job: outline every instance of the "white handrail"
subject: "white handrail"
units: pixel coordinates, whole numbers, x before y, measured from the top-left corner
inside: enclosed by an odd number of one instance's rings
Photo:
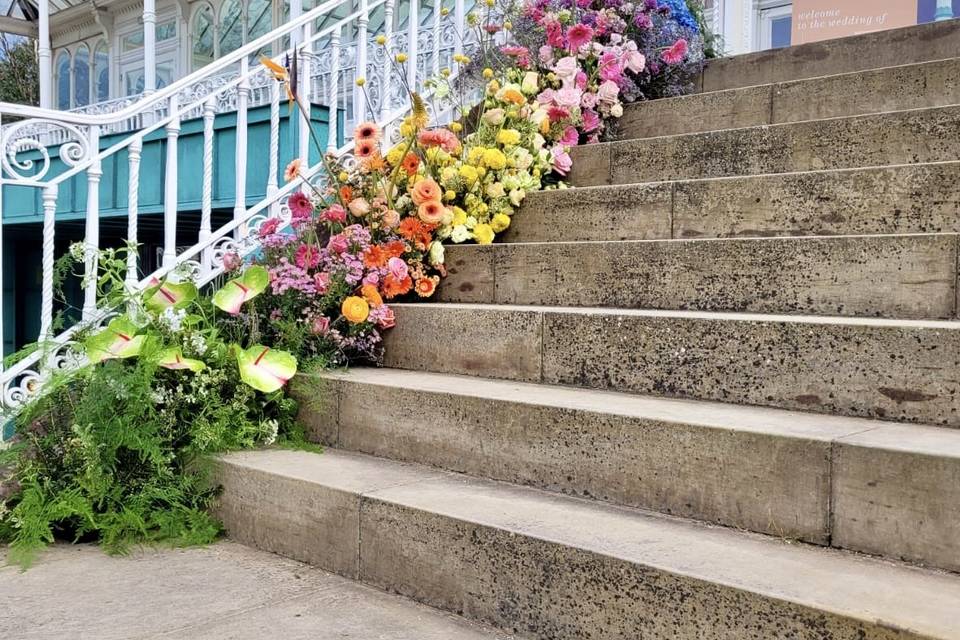
[[[26,118],[37,118],[82,125],[100,125],[111,124],[118,120],[133,117],[143,112],[149,107],[166,101],[184,89],[205,78],[212,76],[237,63],[242,59],[256,53],[265,46],[294,31],[341,4],[345,0],[328,0],[328,1],[293,20],[199,69],[160,90],[145,95],[135,103],[121,110],[107,114],[97,115],[82,114],[70,111],[61,111],[0,101],[0,109],[3,113]]]

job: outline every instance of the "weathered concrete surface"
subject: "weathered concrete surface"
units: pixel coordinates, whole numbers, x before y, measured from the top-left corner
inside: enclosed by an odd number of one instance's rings
[[[615,124],[617,138],[646,138],[810,120],[952,105],[960,103],[960,59],[954,58],[807,79],[681,96],[673,98],[633,103],[627,106],[623,115]]]
[[[534,192],[528,194],[519,212],[513,216],[511,225],[501,237],[506,241],[638,240],[670,238],[671,233],[670,211],[671,213],[672,184],[622,185],[615,188],[568,189]]]
[[[828,542],[831,440],[875,426],[873,422],[702,402],[632,396],[624,394],[414,372],[363,368],[323,376],[324,383],[338,385],[341,405],[337,426],[340,448],[558,491],[820,544]]]
[[[672,221],[674,237],[714,237],[959,232],[960,226],[960,162],[938,164],[786,174],[675,183]]]
[[[595,308],[499,306],[459,304],[395,305],[399,325],[386,338],[388,366],[392,367],[606,389],[637,393],[757,405],[955,427],[960,427],[960,322],[916,321],[673,311],[616,310]],[[503,350],[502,341],[514,346],[497,361],[489,357],[490,350]],[[410,347],[414,342],[428,344],[423,348]],[[512,338],[522,333],[524,341]]]
[[[960,162],[941,163],[862,169],[852,169],[628,185],[609,185],[530,194],[502,239],[508,242],[590,241],[714,237],[751,237],[960,232]]]
[[[572,183],[581,186],[634,183],[792,172],[952,161],[957,157],[957,140],[960,136],[960,107],[937,108],[719,131],[580,146],[573,148],[574,168],[570,175]]]
[[[955,317],[956,309],[958,252],[956,235],[892,235],[816,238],[637,241],[623,242],[571,242],[452,246],[446,252],[451,275],[441,284],[437,299],[447,302],[484,302],[504,304],[738,311],[938,319]]]
[[[88,545],[56,545],[25,573],[9,566],[0,568],[0,637],[11,640],[158,640],[168,638],[196,640],[259,640],[270,637],[286,640],[314,640],[318,638],[352,638],[394,640],[503,640],[508,636],[435,610],[332,575],[300,563],[227,541],[209,547],[175,550],[137,550],[125,557],[111,557]]]
[[[837,444],[834,465],[834,545],[960,571],[960,441],[951,430],[889,425],[882,428],[843,438]]]
[[[711,61],[703,75],[702,90],[710,91],[795,80],[955,57],[960,47],[960,24],[955,21],[946,21],[937,23],[884,31],[719,59]]]
[[[224,493],[216,510],[232,539],[311,564],[347,577],[356,578],[359,548],[358,493],[405,481],[404,468],[396,465],[377,477],[366,476],[361,468],[349,465],[349,458],[343,460],[332,477],[327,466],[309,466],[312,454],[302,452],[265,451],[235,453],[220,458],[213,480],[224,487]],[[281,460],[287,465],[281,473],[276,471]]]
[[[955,576],[919,570],[843,553],[789,544],[727,529],[717,529],[530,489],[436,472],[420,466],[407,466],[410,476],[388,488],[359,493],[361,580],[532,638],[667,638],[707,640],[736,637],[768,640],[772,630],[783,638],[860,640],[951,639],[960,631],[951,605],[960,598],[960,581]],[[308,487],[308,476],[336,478],[342,460],[348,460],[347,475],[364,466],[364,477],[384,479],[392,465],[381,459],[333,451],[312,458],[283,460],[292,452],[281,452],[270,461],[275,473],[286,474],[292,466],[299,469]],[[284,494],[274,494],[275,500],[289,500]]]

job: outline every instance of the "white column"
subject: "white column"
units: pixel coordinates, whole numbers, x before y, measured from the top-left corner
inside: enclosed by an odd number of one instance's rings
[[[397,53],[396,47],[392,41],[394,26],[394,14],[395,0],[386,0],[385,7],[385,21],[384,19],[386,42],[386,50],[385,54],[387,59],[383,69],[381,70],[382,76],[380,118],[384,120],[390,111],[391,80],[393,67],[390,59],[391,53]]]
[[[138,242],[138,212],[140,165],[142,146],[142,141],[139,137],[131,141],[128,150],[128,163],[129,167],[128,180],[128,228],[126,241],[134,244]],[[135,287],[138,281],[138,251],[131,251],[127,256],[127,274],[125,280],[129,288]]]
[[[418,59],[419,10],[419,0],[410,0],[410,5],[408,19],[408,45],[407,49],[408,59],[407,79],[408,85],[411,91],[417,91]]]
[[[290,0],[290,12],[289,19],[291,22],[302,16],[303,4],[303,0]],[[302,40],[301,39],[299,30],[294,30],[290,35],[292,48],[296,48]]]
[[[39,11],[38,28],[38,47],[40,106],[44,108],[53,108],[52,86],[52,56],[49,25],[49,0],[39,0],[38,7]]]
[[[247,144],[248,136],[248,103],[250,91],[248,61],[246,56],[240,60],[240,82],[238,86],[235,159],[235,195],[234,220],[238,220],[243,217],[246,211],[246,174],[248,158]],[[238,237],[245,235],[245,225],[238,230]]]
[[[455,0],[454,18],[456,31],[455,40],[455,54],[463,54],[464,50],[464,39],[466,35],[466,26],[464,0]]]
[[[155,0],[144,0],[143,7],[144,51],[144,92],[149,93],[156,90],[156,21]]]
[[[55,183],[44,188],[42,195],[43,222],[42,259],[42,274],[40,339],[47,337],[51,331],[53,315],[53,296],[55,223],[56,207],[58,187]]]
[[[367,76],[368,40],[368,24],[369,20],[367,0],[359,0],[359,10],[357,40],[357,56],[355,74],[356,79],[362,78],[365,82],[369,80]],[[368,119],[366,96],[364,87],[354,86],[354,108],[353,119],[355,124]]]
[[[270,112],[270,130],[268,172],[268,178],[266,192],[268,198],[274,197],[279,188],[278,174],[279,160],[280,114],[280,84],[274,81],[271,85]],[[279,213],[279,203],[274,201],[271,207],[271,216],[276,217]]]
[[[99,185],[102,173],[100,159],[95,159],[87,171],[87,196],[86,219],[84,245],[85,251],[85,291],[82,318],[89,321],[94,315],[97,308],[98,262],[97,253],[99,249]],[[92,154],[99,154],[99,126],[94,125],[90,127],[89,142]]]
[[[201,212],[201,218],[199,234],[199,241],[202,245],[209,240],[212,229],[212,209],[214,129],[215,107],[215,99],[212,95],[204,104],[203,113],[204,128],[203,149],[203,162]],[[208,274],[212,268],[212,250],[209,246],[203,249],[201,261],[204,276]],[[273,83],[274,89],[278,88],[278,83]]]
[[[313,86],[309,52],[313,47],[311,41],[313,29],[309,23],[302,26],[301,42],[306,43],[303,48],[302,53],[298,54],[299,88],[299,100],[305,111],[298,119],[298,148],[297,155],[304,169],[309,166],[309,152],[310,132],[313,96],[312,90]],[[331,79],[333,78],[337,68],[337,60],[339,60],[339,30],[331,38],[330,53],[333,57],[334,62],[331,72]]]
[[[164,243],[162,263],[164,267],[171,266],[176,258],[176,240],[178,205],[178,139],[180,131],[180,118],[176,115],[179,108],[176,95],[172,95],[169,102],[169,112],[172,118],[166,127],[166,172],[164,178]]]
[[[434,4],[433,9],[433,18],[432,31],[433,43],[432,74],[435,78],[440,73],[440,44],[441,22],[442,0],[433,0]]]
[[[328,104],[328,143],[327,150],[332,153],[338,148],[338,129],[339,119],[338,115],[339,97],[340,53],[341,27],[337,27],[331,35],[330,49],[333,56],[330,75],[330,84]],[[306,109],[310,109],[309,102]]]

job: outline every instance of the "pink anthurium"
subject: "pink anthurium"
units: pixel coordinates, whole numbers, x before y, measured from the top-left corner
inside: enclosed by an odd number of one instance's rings
[[[133,357],[139,355],[146,337],[142,335],[136,335],[138,328],[127,316],[121,316],[113,319],[104,330],[87,338],[84,345],[87,356],[92,363],[98,363],[109,359]]]
[[[202,361],[183,357],[181,349],[177,348],[169,348],[160,353],[158,359],[158,364],[162,367],[175,370],[186,369],[195,372],[202,371],[207,366]]]
[[[234,344],[241,379],[248,385],[262,392],[269,393],[280,389],[295,375],[297,368],[297,360],[292,354],[282,351],[275,350],[262,345],[255,345],[245,350]]]
[[[233,315],[238,314],[243,304],[265,291],[269,283],[269,272],[262,266],[255,265],[250,267],[238,278],[229,281],[213,295],[212,301],[215,306]]]
[[[196,286],[190,282],[180,283],[173,283],[166,281],[161,281],[153,278],[145,292],[145,306],[152,312],[159,314],[169,307],[173,307],[177,309],[184,307],[196,298],[198,292]]]

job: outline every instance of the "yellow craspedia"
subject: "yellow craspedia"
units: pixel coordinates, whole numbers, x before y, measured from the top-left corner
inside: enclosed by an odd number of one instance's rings
[[[492,78],[493,78],[494,73],[492,69],[488,67],[483,69],[482,74],[483,78],[488,79],[488,80]]]
[[[449,8],[445,7],[441,9],[441,14],[442,16],[446,16],[449,15],[450,11]]]
[[[369,304],[364,298],[357,296],[349,296],[343,301],[341,311],[343,316],[351,323],[355,324],[363,322],[369,317]]]
[[[398,63],[402,64],[406,62],[408,58],[407,54],[403,53],[398,53],[395,58]]]
[[[491,225],[484,223],[480,223],[475,225],[472,231],[474,237],[478,244],[484,245],[492,243],[495,236],[495,233]]]
[[[453,132],[458,133],[462,131],[463,127],[461,123],[457,122],[454,122],[449,125],[449,127]]]
[[[345,171],[341,171],[338,176],[339,181],[342,182],[346,182],[349,178],[349,174]]]
[[[414,125],[412,123],[404,121],[399,128],[401,136],[406,138],[412,136],[415,131]]]
[[[485,4],[489,7],[494,7],[495,5],[496,0],[485,0]]]
[[[486,149],[483,154],[483,164],[488,168],[495,170],[503,169],[506,165],[506,157],[504,153],[498,149]]]
[[[381,34],[382,35],[378,35],[375,39],[376,43],[381,46],[386,44],[387,40],[386,36]]]
[[[447,190],[444,194],[443,199],[447,201],[451,201],[455,199],[457,195],[455,191],[451,190]]]
[[[503,28],[507,31],[511,31],[513,27],[512,22],[508,21],[504,21]]]
[[[498,213],[493,216],[490,225],[495,233],[500,233],[508,228],[511,221],[508,215],[502,213]]]
[[[521,136],[520,132],[514,129],[502,129],[497,135],[496,139],[499,144],[506,145],[515,145],[519,143],[521,139]]]
[[[363,87],[366,83],[365,78],[361,77],[355,80],[356,85],[359,87]]]
[[[442,77],[447,78],[451,75],[451,70],[448,68],[443,68],[440,73],[441,73]]]

